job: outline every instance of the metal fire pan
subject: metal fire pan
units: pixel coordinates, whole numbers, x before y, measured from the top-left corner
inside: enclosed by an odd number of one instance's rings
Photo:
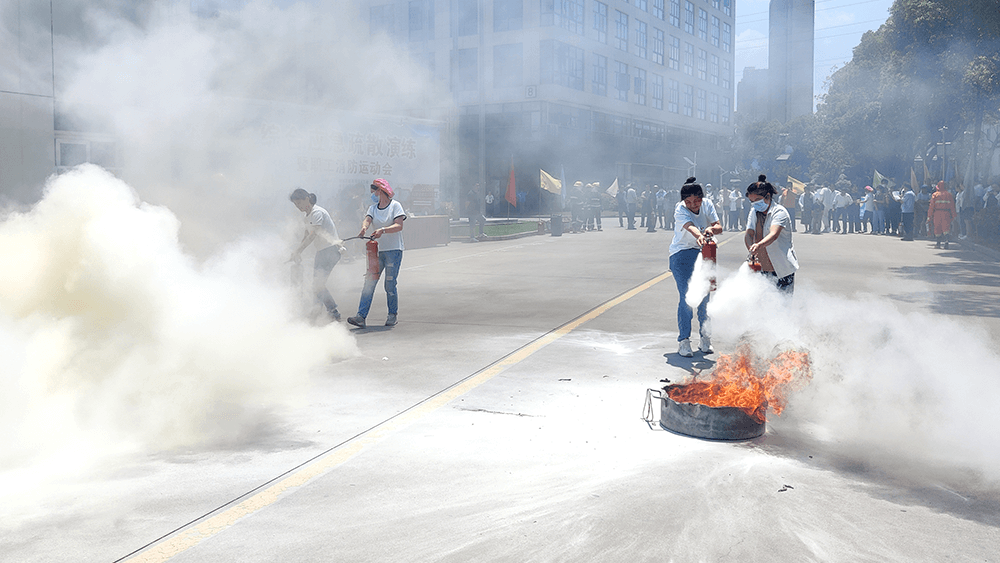
[[[739,408],[731,407],[712,407],[696,403],[680,403],[670,399],[665,389],[661,396],[660,426],[666,430],[685,435],[710,440],[746,440],[762,436],[766,429],[766,423],[758,422]]]

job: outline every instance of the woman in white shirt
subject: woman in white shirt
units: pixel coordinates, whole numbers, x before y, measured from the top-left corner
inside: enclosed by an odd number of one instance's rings
[[[314,259],[313,291],[317,301],[325,307],[329,316],[339,322],[341,317],[336,304],[326,285],[332,270],[340,259],[342,245],[335,225],[329,213],[323,208],[316,204],[316,195],[299,188],[292,192],[290,199],[295,206],[305,214],[306,231],[300,245],[292,254],[291,261],[297,263],[301,262],[301,253],[311,244],[315,243],[317,249]]]
[[[798,267],[797,259],[792,245],[791,222],[790,216],[785,208],[773,200],[776,190],[766,179],[766,175],[760,175],[757,182],[750,185],[746,192],[746,196],[750,201],[753,208],[749,216],[745,237],[745,243],[751,255],[755,256],[761,264],[761,274],[773,277],[778,290],[792,294],[794,286],[794,275]]]
[[[387,297],[388,316],[384,326],[393,326],[397,323],[398,303],[397,282],[403,250],[403,240],[401,232],[406,215],[401,204],[393,199],[394,193],[387,180],[378,178],[371,185],[371,196],[373,204],[369,208],[363,221],[359,236],[364,238],[369,227],[374,227],[372,235],[379,243],[379,274],[374,276],[367,275],[361,298],[357,315],[346,319],[348,323],[361,328],[366,328],[366,320],[378,281],[384,270],[385,276],[384,287]]]
[[[686,295],[696,261],[702,247],[709,236],[719,234],[723,231],[717,213],[711,200],[705,199],[702,187],[692,176],[681,189],[681,202],[676,204],[674,212],[674,236],[669,249],[670,254],[669,263],[679,294],[679,301],[677,311],[679,355],[686,357],[693,356],[690,340],[693,311],[686,301]],[[710,324],[707,313],[707,294],[698,307],[698,316],[700,335],[699,350],[706,355],[712,353]]]

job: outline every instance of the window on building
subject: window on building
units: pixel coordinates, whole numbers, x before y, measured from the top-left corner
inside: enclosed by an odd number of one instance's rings
[[[89,162],[101,166],[116,175],[120,174],[117,143],[112,141],[77,139],[56,139],[56,170],[60,173],[66,172],[72,167]]]
[[[639,20],[635,21],[636,26],[635,41],[636,51],[636,55],[642,58],[647,58],[647,48],[648,42],[647,31],[647,27],[646,23]]]
[[[694,35],[695,15],[694,4],[690,1],[685,1],[684,28],[685,32]]]
[[[652,14],[657,18],[661,20],[665,20],[664,5],[664,0],[653,0],[653,10]]]
[[[540,79],[543,84],[556,84],[579,90],[584,90],[584,51],[571,45],[553,40],[546,40],[541,42],[540,64]]]
[[[616,47],[621,50],[628,52],[628,16],[623,12],[616,10]]]
[[[597,41],[607,44],[608,20],[608,8],[607,4],[600,2],[594,2],[594,9],[593,26],[597,34]]]
[[[707,52],[702,49],[698,49],[698,56],[697,63],[698,77],[699,79],[707,81],[708,79],[707,73],[708,69],[708,63]]]
[[[493,24],[495,32],[518,30],[523,29],[523,0],[494,0],[493,5]]]
[[[667,110],[673,113],[679,113],[680,87],[679,82],[670,78],[668,81],[668,95],[667,99],[668,103]]]
[[[385,4],[387,5],[370,6],[370,34],[375,35],[381,33],[393,34],[394,30],[394,4]]]
[[[711,42],[713,46],[720,47],[720,20],[717,16],[712,16],[711,21]]]
[[[718,9],[720,9],[720,0],[711,0],[713,8]]]
[[[694,75],[694,49],[693,45],[689,43],[685,43],[684,60],[683,59],[684,66],[683,70],[685,74],[692,76]]]
[[[720,121],[724,124],[730,124],[730,111],[731,113],[730,98],[728,97],[722,97],[720,104],[720,109],[721,117]]]
[[[732,52],[732,31],[730,23],[723,23],[722,42],[723,46],[723,50],[728,53]]]
[[[721,86],[728,91],[731,89],[731,64],[729,60],[723,58],[722,63],[722,67]]]
[[[660,75],[653,73],[651,83],[651,95],[653,108],[659,110],[663,110],[664,104],[664,77]]]
[[[709,68],[710,82],[714,85],[719,85],[719,56],[712,54],[710,57]]]
[[[707,11],[703,9],[698,9],[698,36],[704,41],[708,42],[708,16]]]
[[[549,26],[554,25],[568,30],[576,34],[584,35],[584,5],[583,0],[541,0],[541,13],[540,24],[543,26]]]
[[[683,115],[688,116],[693,116],[694,94],[694,88],[690,85],[684,85],[683,106]]]
[[[658,64],[663,65],[664,63],[665,47],[665,35],[663,30],[654,28],[653,55],[653,61]]]
[[[723,7],[723,11],[725,15],[730,16],[732,15],[732,0],[722,0]]]
[[[415,41],[432,40],[434,37],[434,7],[433,0],[411,0],[408,4],[409,36],[409,41]]]
[[[669,13],[669,23],[675,27],[680,28],[680,0],[669,0],[670,4],[669,5],[670,8]]]
[[[450,0],[451,32],[452,37],[472,35],[477,35],[479,32],[478,21],[479,17],[478,10],[479,3],[478,0]]]
[[[636,67],[635,72],[634,84],[635,102],[640,105],[646,105],[646,70]]]
[[[493,84],[495,88],[518,87],[523,86],[523,49],[521,43],[511,44],[495,45],[493,49]]]
[[[595,53],[593,54],[594,60],[593,69],[592,92],[594,95],[606,96],[608,83],[607,76],[607,57]]]
[[[630,78],[628,72],[628,65],[619,61],[615,61],[615,85],[618,95],[618,99],[622,101],[628,101],[628,94],[630,87]]]
[[[719,98],[718,94],[712,93],[709,96],[709,121],[712,123],[719,123]]]
[[[668,67],[674,70],[679,70],[680,66],[680,42],[679,38],[671,35],[670,37],[669,60]]]
[[[647,11],[648,13],[648,1],[646,0],[634,0],[634,5],[639,9],[643,11]]]
[[[478,89],[478,49],[472,48],[470,49],[460,49],[452,51],[453,55],[453,90],[458,91],[470,91]]]
[[[696,107],[697,117],[699,119],[706,120],[706,111],[707,107],[706,100],[706,91],[699,88],[697,91]]]

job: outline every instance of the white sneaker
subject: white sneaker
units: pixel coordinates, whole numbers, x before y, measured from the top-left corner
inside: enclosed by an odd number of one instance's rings
[[[679,342],[678,354],[683,357],[692,357],[693,355],[690,339],[686,339]]]
[[[711,345],[711,341],[710,337],[702,336],[699,347],[699,351],[705,354],[711,354],[715,352]]]

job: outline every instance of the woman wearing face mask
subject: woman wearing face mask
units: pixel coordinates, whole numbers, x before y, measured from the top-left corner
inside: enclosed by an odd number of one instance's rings
[[[792,294],[794,286],[794,273],[799,268],[792,243],[791,222],[789,212],[772,198],[777,193],[772,184],[766,181],[766,175],[760,175],[757,182],[747,187],[746,196],[751,203],[752,209],[749,215],[745,239],[745,243],[751,255],[755,256],[761,264],[761,274],[774,278],[777,289]]]
[[[704,199],[704,191],[694,177],[689,177],[681,190],[681,201],[676,204],[674,212],[674,236],[669,249],[670,254],[669,263],[679,294],[679,300],[677,312],[679,355],[686,357],[693,357],[690,339],[693,312],[685,298],[698,255],[708,236],[720,234],[723,230],[713,203],[708,199]],[[700,341],[699,350],[705,354],[713,353],[711,342],[711,334],[707,312],[708,295],[707,294],[698,307],[698,317],[700,333]]]
[[[403,250],[403,240],[401,232],[406,215],[401,204],[393,199],[394,193],[387,181],[380,178],[371,183],[371,198],[372,202],[363,221],[359,236],[364,238],[369,227],[374,227],[372,235],[379,243],[379,275],[367,277],[363,288],[357,315],[346,319],[348,323],[361,328],[366,328],[366,318],[369,312],[377,283],[384,271],[385,277],[384,287],[387,297],[388,316],[384,326],[394,326],[397,322],[398,304],[397,281]]]

